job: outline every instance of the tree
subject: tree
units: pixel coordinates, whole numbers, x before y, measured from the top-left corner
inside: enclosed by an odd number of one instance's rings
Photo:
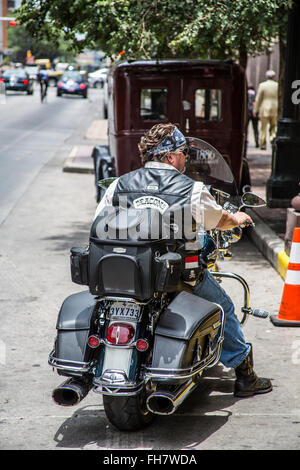
[[[52,60],[59,56],[65,60],[73,60],[74,56],[74,53],[68,49],[66,44],[61,41],[51,42],[44,39],[42,40],[38,40],[32,37],[22,24],[8,30],[8,46],[12,51],[12,59],[18,62],[24,62],[28,50],[30,50],[32,54],[35,58],[49,58],[51,62]]]
[[[288,5],[288,0],[214,0],[45,0],[24,0],[18,14],[18,18],[26,27],[34,37],[54,38],[61,32],[77,51],[87,47],[100,49],[112,56],[125,49],[124,58],[149,58],[154,59],[179,57],[190,58],[237,58],[244,68],[247,63],[247,56],[265,53],[278,35],[284,21]],[[84,34],[84,40],[78,40],[78,34]]]

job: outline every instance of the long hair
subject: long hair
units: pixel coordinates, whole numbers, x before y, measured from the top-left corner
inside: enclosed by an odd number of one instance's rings
[[[169,151],[163,151],[154,156],[149,150],[157,146],[166,136],[171,136],[174,130],[175,125],[170,123],[164,124],[160,123],[155,125],[142,137],[140,142],[138,146],[142,162],[144,164],[148,161],[161,161],[165,159]]]

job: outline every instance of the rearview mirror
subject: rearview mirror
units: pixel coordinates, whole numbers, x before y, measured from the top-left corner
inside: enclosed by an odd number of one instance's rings
[[[260,197],[255,194],[250,192],[247,192],[243,194],[241,199],[242,201],[243,206],[250,207],[262,206],[266,206],[266,201]]]

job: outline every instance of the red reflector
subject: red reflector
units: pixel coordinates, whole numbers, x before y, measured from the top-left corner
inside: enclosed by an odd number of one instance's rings
[[[100,338],[98,336],[94,335],[93,335],[88,338],[88,345],[92,348],[97,348],[100,344]]]
[[[149,345],[148,341],[144,339],[138,339],[136,343],[136,347],[138,351],[142,352],[147,350]]]
[[[114,323],[112,324],[111,324],[107,331],[107,339],[110,343],[118,345],[127,344],[129,343],[134,336],[135,330],[133,326],[129,324],[123,323]]]
[[[84,84],[80,84],[80,89],[85,89],[86,86]]]

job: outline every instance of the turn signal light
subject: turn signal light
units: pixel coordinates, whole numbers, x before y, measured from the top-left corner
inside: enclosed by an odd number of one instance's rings
[[[100,344],[101,340],[100,339],[97,335],[91,335],[88,339],[88,343],[89,347],[93,348],[97,348]]]
[[[138,339],[136,342],[136,348],[139,352],[143,352],[147,350],[149,346],[149,344],[147,340],[143,339]]]
[[[107,331],[107,335],[106,337],[107,339],[111,344],[122,345],[128,344],[132,339],[134,336],[135,331],[134,327],[130,324],[124,323],[114,323],[112,324],[111,324]]]

